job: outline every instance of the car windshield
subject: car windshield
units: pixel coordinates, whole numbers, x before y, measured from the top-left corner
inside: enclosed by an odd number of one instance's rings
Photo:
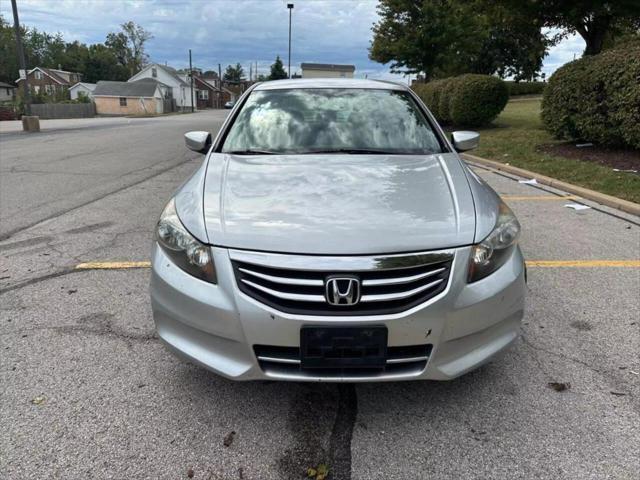
[[[431,126],[408,92],[380,89],[284,89],[255,91],[250,94],[230,129],[223,144],[221,152],[255,154],[322,153],[340,152],[349,153],[431,154],[442,152],[441,144]]]

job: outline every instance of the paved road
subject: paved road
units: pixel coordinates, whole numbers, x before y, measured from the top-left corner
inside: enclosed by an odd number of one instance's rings
[[[205,130],[217,132],[228,111],[217,110],[184,115],[150,118],[110,118],[55,120],[42,120],[42,133],[28,134],[13,131],[12,125],[2,127],[0,135],[0,239],[27,227],[98,199],[115,191],[148,179],[198,156],[184,148],[183,134],[190,130]]]
[[[52,132],[33,137],[1,136],[3,167],[51,151],[57,168],[75,163],[90,173],[82,188],[88,194],[110,181],[112,193],[102,191],[91,201],[74,199],[73,176],[31,176],[41,187],[26,192],[9,182],[12,194],[3,194],[2,215],[17,229],[43,199],[64,200],[57,209],[28,221],[31,226],[0,242],[0,419],[0,472],[4,478],[186,478],[191,468],[196,479],[302,479],[306,468],[327,462],[336,479],[594,478],[637,479],[640,472],[640,398],[640,269],[625,266],[529,268],[528,305],[521,342],[501,358],[478,371],[448,383],[424,382],[336,386],[331,384],[233,383],[169,356],[154,335],[147,292],[149,273],[146,269],[76,271],[72,266],[85,261],[147,261],[154,222],[171,192],[198,166],[201,158],[187,155],[179,137],[188,128],[214,128],[222,114],[214,112],[142,122],[127,126]],[[528,260],[638,260],[640,256],[640,220],[585,201],[596,208],[578,212],[565,208],[553,189],[542,190],[486,170],[476,169],[513,206],[524,227],[522,245]],[[570,383],[570,389],[559,393],[548,386],[549,381]],[[223,445],[230,432],[235,432],[231,446]],[[108,159],[120,169],[104,166]]]

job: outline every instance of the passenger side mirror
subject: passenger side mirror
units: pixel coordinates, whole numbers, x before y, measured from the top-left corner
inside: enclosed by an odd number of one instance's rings
[[[479,140],[480,134],[476,132],[470,131],[455,131],[451,133],[452,143],[457,152],[462,152],[474,149],[479,146]]]
[[[186,147],[194,151],[205,154],[207,153],[212,143],[212,138],[210,133],[205,131],[191,131],[184,134]]]

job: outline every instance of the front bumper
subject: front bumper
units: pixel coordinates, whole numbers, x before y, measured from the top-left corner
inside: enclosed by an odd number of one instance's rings
[[[189,275],[174,265],[156,243],[153,249],[151,292],[153,315],[159,337],[176,354],[228,378],[236,380],[256,380],[261,379],[315,381],[387,381],[417,379],[449,380],[475,369],[509,346],[517,339],[524,310],[525,275],[523,258],[519,248],[514,249],[512,256],[500,269],[478,282],[466,284],[470,247],[456,249],[449,284],[441,295],[415,308],[397,314],[351,317],[290,315],[273,310],[240,292],[236,283],[228,249],[212,247],[218,280],[218,285],[209,284]],[[263,369],[254,354],[254,345],[267,345],[285,347],[299,347],[301,327],[305,325],[338,325],[346,326],[385,325],[388,330],[388,346],[393,347],[427,344],[432,345],[427,365],[418,371],[326,377],[320,374],[296,373]]]

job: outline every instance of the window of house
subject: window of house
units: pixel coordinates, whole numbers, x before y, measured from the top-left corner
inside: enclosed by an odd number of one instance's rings
[[[9,88],[6,88],[6,93],[7,95],[11,95],[11,92]]]
[[[208,100],[209,98],[209,91],[207,90],[198,90],[198,99],[203,100]]]
[[[51,95],[53,91],[52,85],[48,84],[46,85],[45,86],[45,91],[47,95]]]
[[[120,96],[119,101],[120,106],[127,106],[127,98],[125,97],[121,97]]]
[[[153,67],[152,70],[152,77],[155,78],[157,77],[157,68]]]
[[[37,80],[41,80],[42,78],[42,72],[41,72],[37,70],[34,73],[34,78]]]

